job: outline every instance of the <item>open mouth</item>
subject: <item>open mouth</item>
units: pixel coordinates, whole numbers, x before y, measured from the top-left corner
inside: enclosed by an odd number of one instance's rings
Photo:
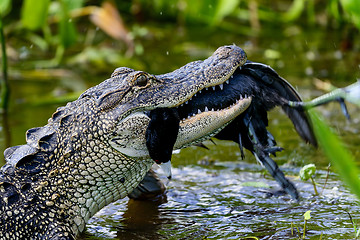
[[[242,73],[239,67],[226,81],[218,85],[202,89],[195,94],[187,101],[175,108],[180,119],[179,130],[174,149],[185,147],[205,140],[215,135],[219,132],[229,123],[246,110],[250,105],[252,100],[252,96],[248,94],[247,84],[242,84],[245,75]]]
[[[179,118],[183,121],[191,118],[203,113],[218,112],[231,109],[240,107],[249,101],[252,97],[247,94],[243,92],[246,92],[240,81],[243,81],[243,76],[239,67],[230,78],[223,83],[215,86],[209,87],[202,89],[193,95],[189,100],[177,107]]]
[[[250,105],[252,100],[252,96],[247,95],[243,84],[241,84],[244,79],[244,75],[239,67],[227,80],[217,85],[201,89],[187,100],[178,106],[171,108],[157,108],[145,113],[150,119],[145,135],[147,148],[150,156],[157,164],[166,163],[170,161],[173,149],[180,149],[206,140],[214,136],[229,124],[233,120],[247,109]],[[170,177],[170,171],[166,168],[168,173]]]

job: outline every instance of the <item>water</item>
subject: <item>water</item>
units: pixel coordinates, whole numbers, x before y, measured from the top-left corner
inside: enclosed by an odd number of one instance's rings
[[[279,189],[277,184],[255,160],[250,153],[246,152],[246,158],[241,160],[239,149],[235,144],[223,141],[216,141],[216,145],[206,142],[210,150],[193,147],[188,148],[173,156],[173,179],[169,181],[165,180],[167,187],[166,196],[155,201],[130,201],[126,198],[109,205],[91,219],[80,239],[242,239],[253,237],[261,239],[298,239],[298,229],[302,235],[304,221],[303,214],[311,209],[311,218],[307,223],[306,239],[330,239],[352,239],[355,233],[348,214],[349,212],[354,220],[359,220],[359,204],[342,183],[332,168],[327,172],[328,162],[321,152],[302,142],[295,132],[290,121],[281,111],[275,110],[270,113],[269,128],[280,146],[286,149],[275,158],[287,176],[297,185],[302,197],[301,203],[296,203],[287,196],[270,196]],[[149,29],[156,35],[160,30],[163,37],[142,42],[145,53],[119,65],[124,65],[156,74],[171,71],[190,61],[207,58],[218,46],[235,43],[244,48],[251,60],[269,64],[297,88],[305,100],[322,94],[312,84],[313,78],[329,79],[338,86],[344,86],[354,82],[359,75],[355,51],[340,52],[341,35],[335,32],[305,31],[295,28],[279,30],[274,34],[274,29],[265,30],[256,38],[210,30],[199,35],[199,29],[187,29],[183,36],[174,36],[172,28],[153,26]],[[30,68],[26,63],[33,64],[30,58],[14,65],[10,72],[13,79],[11,83],[12,91],[10,109],[7,120],[1,119],[1,151],[9,145],[25,144],[25,131],[30,128],[45,125],[48,119],[58,106],[65,105],[65,102],[50,102],[44,98],[69,92],[79,92],[107,78],[116,66],[98,67],[87,62],[79,64],[78,68],[43,71],[23,71]],[[360,142],[359,131],[360,113],[354,105],[348,105],[353,122],[346,122],[337,104],[331,104],[318,109],[321,113],[341,137],[356,159],[360,156],[359,146]],[[299,180],[298,173],[302,166],[309,163],[316,163],[318,170],[315,180],[318,184],[319,196],[314,196],[312,183]],[[35,54],[28,48],[30,57]]]
[[[314,197],[312,186],[307,183],[301,183],[292,176],[300,169],[288,169],[287,173],[292,180],[296,182],[303,198],[300,203],[296,203],[287,196],[281,196],[269,198],[270,192],[279,187],[270,177],[264,177],[260,167],[256,165],[240,162],[219,162],[211,169],[195,165],[180,166],[174,169],[174,179],[168,183],[167,198],[164,202],[148,202],[121,200],[100,211],[88,224],[87,234],[93,234],[98,237],[113,239],[117,238],[124,239],[202,239],[206,237],[213,239],[238,239],[255,236],[262,239],[297,239],[296,227],[302,229],[304,222],[303,215],[306,211],[311,210],[311,219],[307,224],[307,233],[308,239],[318,239],[322,233],[328,239],[346,239],[352,236],[353,229],[346,211],[351,212],[353,218],[358,218],[359,206],[354,202],[353,198],[332,175],[325,188],[318,187],[322,193],[320,197]],[[253,187],[253,182],[259,182],[272,188]],[[84,233],[84,239],[91,238]]]

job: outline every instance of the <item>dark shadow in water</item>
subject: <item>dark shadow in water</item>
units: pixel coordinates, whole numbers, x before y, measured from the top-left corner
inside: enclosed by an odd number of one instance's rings
[[[117,235],[118,239],[160,239],[164,237],[158,232],[165,220],[166,222],[170,219],[165,219],[160,217],[159,205],[167,202],[167,198],[165,194],[162,194],[153,199],[149,200],[136,200],[130,199],[127,204],[127,209],[123,215],[122,225],[119,229]]]

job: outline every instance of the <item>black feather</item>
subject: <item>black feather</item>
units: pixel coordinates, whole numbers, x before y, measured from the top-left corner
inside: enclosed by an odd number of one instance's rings
[[[151,158],[157,163],[164,163],[170,161],[174,145],[176,141],[179,129],[180,118],[176,109],[162,108],[158,108],[150,111],[149,116],[151,120],[147,128],[145,136],[146,138],[146,145],[148,149]]]

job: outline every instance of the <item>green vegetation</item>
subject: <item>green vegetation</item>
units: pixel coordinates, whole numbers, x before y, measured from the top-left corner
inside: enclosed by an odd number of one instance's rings
[[[306,181],[310,179],[314,188],[314,191],[315,195],[319,195],[318,191],[317,190],[315,180],[313,179],[313,175],[315,175],[316,170],[316,166],[313,164],[309,164],[307,165],[306,165],[301,169],[299,174],[301,179],[301,180]]]
[[[93,5],[92,1],[78,0],[24,0],[20,9],[10,7],[16,0],[3,0],[0,6],[3,18],[7,14],[7,34],[21,34],[26,33],[23,37],[44,51],[52,50],[50,46],[55,46],[56,52],[55,57],[52,62],[43,62],[44,67],[52,67],[60,64],[64,55],[75,49],[67,49],[75,45],[78,51],[86,50],[90,45],[97,46],[105,39],[95,40],[93,29],[88,25],[86,31],[80,30],[88,20],[84,17],[90,16],[90,21],[112,38],[121,41],[125,44],[127,56],[131,56],[134,52],[138,54],[143,52],[141,42],[136,43],[136,39],[143,36],[144,30],[139,29],[135,24],[128,26],[125,22],[136,19],[145,19],[151,21],[163,22],[180,25],[204,25],[210,28],[216,28],[247,35],[258,35],[265,26],[270,25],[288,26],[296,24],[306,24],[339,29],[345,27],[345,29],[360,28],[360,8],[356,0],[342,0],[320,1],[308,0],[280,1],[272,2],[261,0],[242,1],[238,0],[222,0],[218,1],[212,0],[195,1],[189,0],[175,0],[169,1],[159,0],[147,1],[143,0],[131,1],[117,1],[115,5],[109,1],[103,1],[101,5]]]
[[[304,224],[303,231],[303,235],[302,239],[305,239],[306,227],[307,221],[311,219],[311,214],[310,216],[311,211],[310,210],[304,213]]]
[[[336,168],[344,181],[352,191],[360,200],[360,185],[359,172],[357,166],[353,157],[343,145],[342,141],[337,137],[318,115],[314,110],[309,110],[310,116],[313,123],[315,134],[318,140],[320,146],[328,158]]]

